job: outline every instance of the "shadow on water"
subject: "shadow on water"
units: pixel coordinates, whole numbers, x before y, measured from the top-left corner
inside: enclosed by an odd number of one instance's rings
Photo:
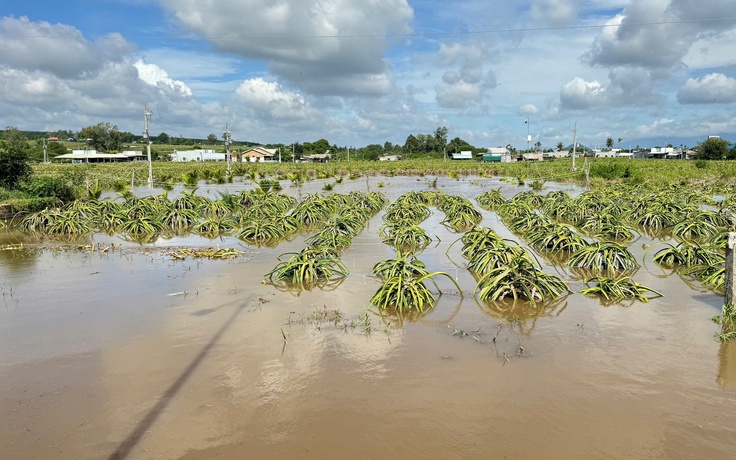
[[[200,351],[174,382],[163,394],[159,400],[139,423],[135,429],[131,432],[108,458],[111,460],[123,459],[127,457],[140,441],[145,434],[149,431],[151,427],[188,380],[208,354],[240,314],[253,299],[255,297],[251,296],[238,305],[235,310],[212,338]]]

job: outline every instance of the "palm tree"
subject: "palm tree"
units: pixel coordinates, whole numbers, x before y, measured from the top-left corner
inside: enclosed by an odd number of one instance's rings
[[[608,137],[606,140],[606,145],[609,150],[613,147],[614,143],[614,141],[612,137]]]
[[[620,151],[622,147],[621,148],[621,143],[623,139],[620,137],[618,137],[619,149]]]
[[[564,147],[564,144],[562,142],[558,142],[557,146],[555,147],[557,147],[557,151],[562,151]]]

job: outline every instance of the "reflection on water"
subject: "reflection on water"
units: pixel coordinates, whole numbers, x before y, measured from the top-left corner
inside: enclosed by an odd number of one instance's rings
[[[722,342],[718,351],[719,362],[718,375],[716,380],[721,387],[726,388],[732,388],[736,387],[736,341],[732,341]]]
[[[518,327],[518,331],[523,335],[530,335],[535,328],[538,319],[545,317],[557,317],[568,307],[567,296],[558,299],[546,302],[531,302],[527,300],[519,299],[505,299],[493,302],[477,302],[482,311],[501,321]]]
[[[16,272],[22,270],[32,269],[43,251],[38,248],[27,248],[12,246],[14,247],[0,247],[0,273],[3,273],[4,269],[6,269],[10,272]]]

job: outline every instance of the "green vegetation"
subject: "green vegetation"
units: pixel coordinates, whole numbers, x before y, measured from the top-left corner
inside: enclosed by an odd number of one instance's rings
[[[600,296],[607,302],[626,299],[634,299],[645,303],[650,300],[649,294],[656,296],[661,298],[662,294],[652,289],[635,282],[629,277],[623,277],[615,279],[604,277],[595,277],[585,281],[587,287],[578,291],[583,294],[590,296]]]

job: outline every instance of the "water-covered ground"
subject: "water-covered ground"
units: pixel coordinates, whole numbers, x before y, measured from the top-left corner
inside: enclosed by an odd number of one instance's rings
[[[421,225],[439,240],[418,255],[430,271],[444,270],[456,279],[466,296],[462,299],[450,281],[437,279],[445,294],[429,314],[402,323],[366,308],[380,282],[370,276],[373,264],[395,253],[379,239],[380,213],[341,257],[352,273],[340,284],[295,295],[262,282],[264,274],[276,266],[278,254],[303,248],[306,234],[273,248],[253,248],[232,237],[210,240],[196,236],[165,239],[143,246],[109,235],[94,235],[81,242],[124,245],[108,252],[71,248],[0,251],[0,443],[4,458],[480,458],[731,458],[736,450],[736,346],[713,339],[718,326],[709,319],[720,311],[722,297],[648,263],[632,277],[665,295],[648,303],[629,302],[605,306],[576,292],[583,282],[563,266],[545,265],[545,271],[561,276],[575,293],[542,309],[522,304],[482,305],[473,299],[474,278],[464,268],[459,245],[445,251],[458,236],[439,224],[444,216],[439,210]],[[370,176],[336,186],[335,192],[379,190],[392,200],[409,190],[426,190],[431,178]],[[439,179],[438,187],[473,200],[490,186],[510,197],[524,188],[491,179]],[[245,256],[230,260],[174,260],[163,247],[216,245],[244,250]],[[216,199],[218,191],[237,192],[252,185],[202,186],[198,192]],[[484,224],[515,240],[493,213],[484,211]],[[39,243],[20,233],[4,232],[0,243]],[[641,238],[629,246],[641,263],[651,239]],[[317,192],[326,180],[304,183],[301,194]],[[542,194],[559,188],[577,194],[575,186],[546,184]],[[298,195],[299,191],[287,186],[283,192]]]

